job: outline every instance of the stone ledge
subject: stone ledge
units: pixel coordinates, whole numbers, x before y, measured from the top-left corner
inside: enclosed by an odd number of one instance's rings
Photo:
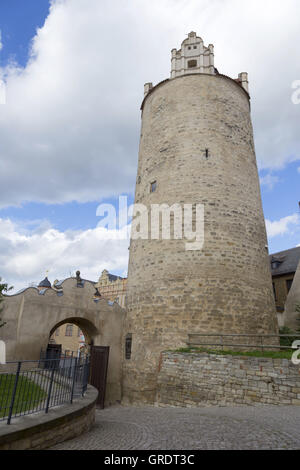
[[[35,449],[42,449],[74,437],[91,428],[95,418],[95,410],[98,392],[94,387],[88,386],[86,393],[84,397],[74,399],[72,404],[61,405],[50,409],[48,413],[41,412],[12,419],[11,425],[7,425],[5,421],[0,423],[0,450]]]

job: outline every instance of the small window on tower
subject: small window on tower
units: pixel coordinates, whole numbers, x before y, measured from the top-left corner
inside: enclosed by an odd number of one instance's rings
[[[193,46],[193,49],[197,49],[197,46]]]
[[[188,49],[191,50],[191,46],[188,46]]]
[[[157,182],[155,181],[151,183],[150,187],[150,191],[151,193],[156,191],[157,186]]]
[[[193,68],[197,66],[197,61],[195,60],[191,60],[189,61],[188,62],[188,68]]]
[[[131,335],[130,333],[126,335],[125,342],[125,357],[128,361],[131,357],[132,341],[132,333]]]

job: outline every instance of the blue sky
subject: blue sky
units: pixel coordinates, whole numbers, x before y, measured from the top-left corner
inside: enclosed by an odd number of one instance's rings
[[[5,45],[0,56],[0,65],[3,66],[10,60],[14,60],[22,66],[25,66],[28,59],[28,53],[31,40],[35,36],[37,27],[41,27],[44,23],[45,19],[49,12],[49,0],[17,0],[1,0],[0,5],[0,27],[2,34],[2,41]]]
[[[242,70],[249,70],[252,99],[252,111],[263,204],[269,238],[270,253],[300,245],[300,225],[299,216],[300,148],[298,134],[300,107],[290,101],[292,81],[300,79],[299,54],[295,45],[299,28],[299,20],[289,17],[276,0],[271,14],[267,2],[257,18],[254,2],[244,2],[244,9],[234,0],[223,4],[224,11],[216,15],[220,8],[217,0],[185,3],[180,0],[173,9],[169,0],[163,6],[156,0],[151,8],[134,0],[130,9],[116,0],[120,8],[110,2],[103,0],[101,10],[97,1],[91,0],[88,5],[80,0],[53,1],[51,10],[49,0],[0,0],[0,73],[7,83],[7,106],[0,105],[0,136],[3,128],[1,156],[8,174],[2,180],[3,192],[0,201],[0,216],[3,238],[0,242],[2,269],[0,273],[7,281],[16,285],[38,281],[48,269],[54,279],[79,269],[86,269],[86,277],[97,278],[105,268],[119,275],[126,275],[128,254],[126,243],[97,245],[94,230],[99,222],[96,213],[99,202],[113,203],[117,207],[118,194],[128,194],[129,203],[133,203],[140,125],[139,106],[143,96],[143,83],[148,81],[159,82],[169,75],[169,54],[172,47],[178,47],[188,31],[194,29],[208,42],[215,43],[217,68],[232,77]],[[271,82],[264,71],[277,63],[273,48],[282,56],[290,45],[291,58],[285,63],[286,70],[274,75]],[[229,25],[253,15],[256,32],[242,25],[235,35],[240,37],[239,45],[232,38]],[[268,41],[267,31],[272,20],[279,37]],[[54,238],[55,250],[50,257],[48,248],[44,253],[40,246],[47,243]],[[10,108],[11,90],[19,96],[20,110],[16,104]],[[206,8],[207,22],[200,15],[199,4]],[[228,28],[222,31],[222,17],[228,19]],[[77,254],[83,241],[87,241],[81,257]],[[19,251],[14,257],[12,248],[17,244]],[[168,18],[172,10],[173,17],[167,25],[164,20]],[[6,250],[13,258],[10,263],[5,256]],[[298,2],[287,0],[291,7]],[[254,40],[246,42],[251,33]],[[155,53],[164,44],[160,54]],[[290,38],[284,33],[290,31]],[[136,57],[142,60],[136,64]]]

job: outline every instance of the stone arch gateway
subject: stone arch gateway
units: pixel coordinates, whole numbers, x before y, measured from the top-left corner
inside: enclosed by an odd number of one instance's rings
[[[125,311],[116,303],[109,302],[104,299],[94,299],[95,290],[93,282],[86,281],[79,287],[75,278],[68,278],[60,284],[60,291],[51,288],[40,291],[36,288],[30,287],[14,295],[6,297],[2,314],[3,319],[6,323],[5,327],[1,328],[1,338],[6,342],[7,361],[28,360],[38,360],[41,349],[47,346],[50,335],[58,326],[68,322],[78,325],[87,335],[91,343],[95,346],[109,346],[110,350],[107,379],[106,404],[116,403],[121,400],[121,390],[122,370],[121,366],[122,354],[122,333]]]
[[[86,339],[86,342],[89,346],[94,345],[94,339],[99,333],[99,332],[95,326],[90,320],[83,317],[69,317],[61,321],[52,328],[50,332],[49,338],[51,338],[51,336],[55,334],[56,330],[65,325],[69,324],[77,326],[83,333]],[[76,337],[76,333],[75,331],[75,335]]]

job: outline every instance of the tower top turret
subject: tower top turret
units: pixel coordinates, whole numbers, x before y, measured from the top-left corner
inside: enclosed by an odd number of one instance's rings
[[[175,48],[171,51],[172,56],[171,63],[171,79],[181,75],[192,73],[204,73],[213,75],[217,73],[217,72],[214,66],[214,46],[210,43],[208,47],[204,47],[204,43],[201,37],[197,36],[196,32],[191,32],[189,33],[187,38],[183,41],[179,50]]]
[[[214,64],[214,45],[210,44],[206,47],[202,38],[197,36],[196,32],[193,31],[188,34],[188,36],[181,44],[181,49],[177,50],[175,47],[171,51],[171,79],[188,74],[197,74],[220,75]],[[249,93],[249,88],[248,75],[246,72],[238,73],[238,78],[234,79],[237,83]],[[152,82],[147,82],[144,86],[144,97],[155,88]]]

